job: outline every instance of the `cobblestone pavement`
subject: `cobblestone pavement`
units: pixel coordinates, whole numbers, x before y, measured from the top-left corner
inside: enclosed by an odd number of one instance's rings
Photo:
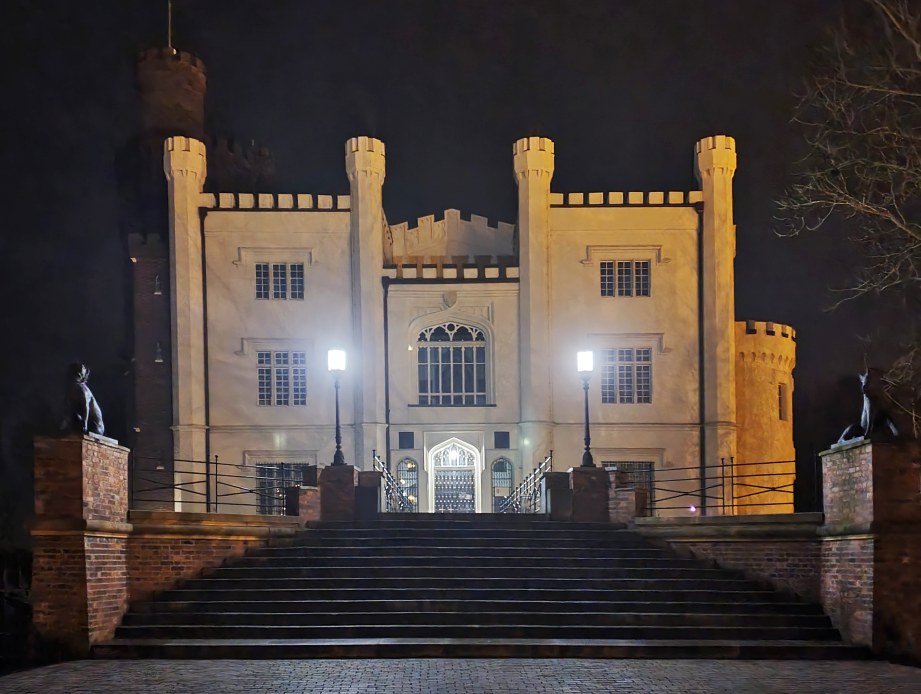
[[[90,660],[59,664],[0,677],[0,691],[4,694],[105,694],[151,694],[243,692],[265,694],[348,694],[367,691],[377,694],[433,694],[437,692],[559,694],[579,692],[629,693],[638,692],[722,692],[872,694],[884,692],[907,694],[921,692],[921,669],[870,661],[611,660],[442,659],[409,659],[401,660],[298,660],[255,661],[225,660],[200,661],[156,660],[116,661]]]

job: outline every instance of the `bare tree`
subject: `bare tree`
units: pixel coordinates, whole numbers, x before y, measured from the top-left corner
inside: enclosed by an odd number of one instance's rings
[[[786,227],[781,233],[794,234],[834,224],[845,226],[864,251],[865,262],[838,304],[851,298],[898,289],[905,300],[919,307],[921,296],[921,4],[915,0],[866,0],[866,15],[844,22],[830,33],[828,41],[821,49],[796,109],[794,122],[803,127],[808,153],[798,162],[794,184],[779,202]],[[921,348],[914,340],[886,378],[892,383],[910,389],[916,402],[921,394]]]

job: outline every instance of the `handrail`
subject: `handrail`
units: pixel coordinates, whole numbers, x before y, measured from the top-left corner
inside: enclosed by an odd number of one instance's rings
[[[541,463],[527,475],[498,509],[498,513],[540,513],[542,488],[540,483],[543,475],[552,468],[552,450]]]
[[[385,509],[386,513],[403,512],[414,512],[416,508],[403,491],[401,486],[381,460],[379,455],[373,453],[372,460],[372,464],[373,468],[382,474]]]

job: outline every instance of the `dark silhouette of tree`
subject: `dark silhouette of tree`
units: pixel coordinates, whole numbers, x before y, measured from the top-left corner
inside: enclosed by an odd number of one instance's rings
[[[853,284],[845,289],[836,304],[864,295],[897,292],[918,320],[898,337],[914,334],[886,375],[887,383],[905,394],[900,398],[914,414],[921,403],[921,242],[921,4],[915,0],[866,0],[865,14],[844,21],[832,31],[819,52],[797,106],[794,121],[804,132],[808,152],[796,165],[794,184],[778,202],[785,227],[780,233],[795,234],[832,225],[844,226],[864,251],[864,264],[856,270]]]

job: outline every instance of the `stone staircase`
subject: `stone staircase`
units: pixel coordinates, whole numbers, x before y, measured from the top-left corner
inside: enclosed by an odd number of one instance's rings
[[[287,542],[260,549],[131,608],[112,640],[94,647],[95,656],[109,658],[495,657],[822,658],[852,658],[866,656],[864,649],[845,645],[820,608],[697,560],[681,558],[631,532],[607,525],[553,522],[534,516],[392,514],[370,523],[322,523]]]

